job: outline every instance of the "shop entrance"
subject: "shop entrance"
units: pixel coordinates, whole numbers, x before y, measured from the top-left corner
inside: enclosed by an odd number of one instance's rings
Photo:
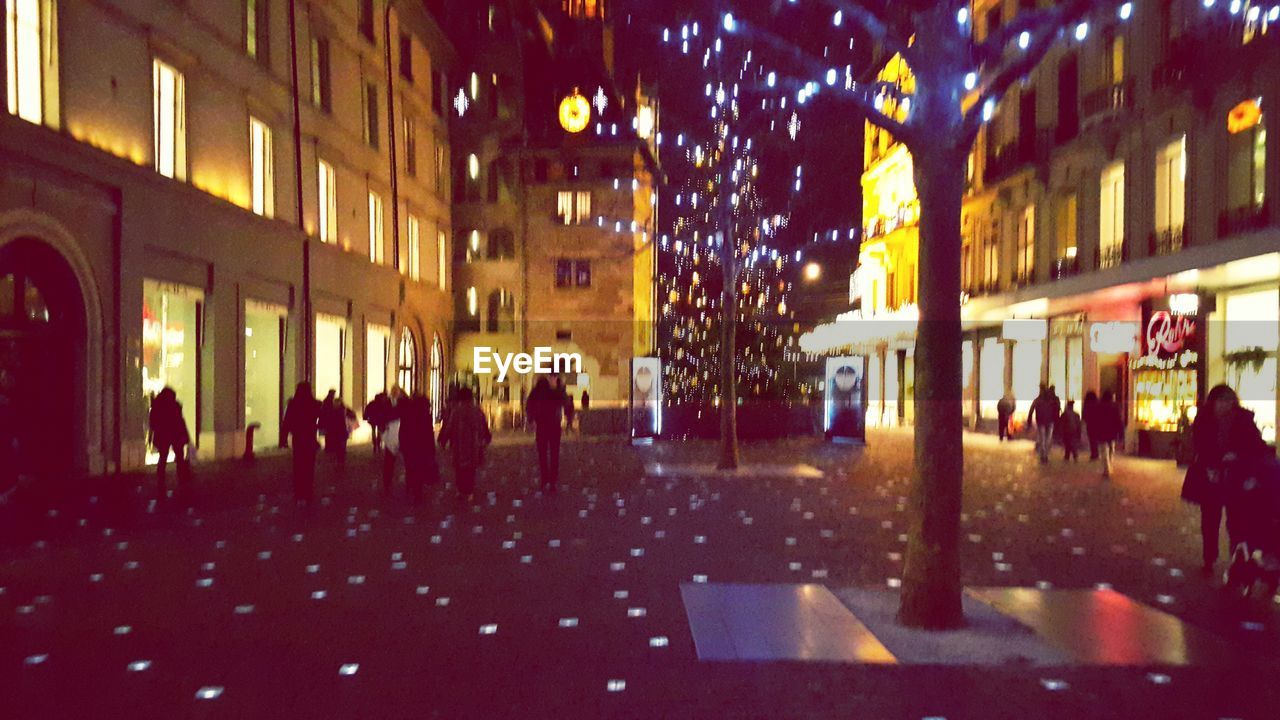
[[[69,265],[55,249],[39,240],[24,238],[0,246],[0,469],[0,493],[6,492],[19,474],[50,477],[85,469],[75,467],[84,446],[87,390],[83,385],[87,360],[85,308],[78,281]]]

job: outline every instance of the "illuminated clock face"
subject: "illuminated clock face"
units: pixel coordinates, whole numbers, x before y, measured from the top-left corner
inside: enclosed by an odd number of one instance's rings
[[[575,89],[573,93],[565,97],[559,105],[559,119],[562,126],[567,132],[574,133],[580,132],[586,128],[590,120],[590,105],[587,99]]]

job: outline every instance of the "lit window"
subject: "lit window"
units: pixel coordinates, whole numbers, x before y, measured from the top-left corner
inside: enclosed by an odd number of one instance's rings
[[[56,5],[55,0],[6,0],[6,24],[5,65],[7,69],[7,104],[8,112],[32,123],[56,125],[57,80]]]
[[[311,43],[311,86],[312,103],[327,112],[331,110],[330,55],[330,46],[327,38],[313,37]]]
[[[166,177],[182,180],[186,177],[185,77],[172,66],[156,58],[153,62],[153,106],[155,157],[155,169]]]
[[[1017,282],[1028,282],[1033,279],[1035,256],[1035,205],[1029,205],[1023,210],[1018,229],[1016,263]]]
[[[336,175],[333,166],[324,160],[318,160],[318,198],[319,232],[320,239],[324,242],[332,243],[337,242],[337,212]]]
[[[420,220],[410,213],[407,217],[406,228],[407,232],[406,265],[405,271],[409,278],[416,281],[420,279]]]
[[[604,0],[564,0],[564,10],[570,17],[580,19],[592,19],[602,17]]]
[[[245,0],[245,31],[246,51],[249,56],[257,59],[260,63],[268,64],[270,47],[269,36],[269,0]]]
[[[250,117],[250,133],[252,176],[252,209],[254,213],[267,217],[274,217],[274,181],[272,139],[272,131],[263,121]]]
[[[437,144],[434,149],[434,186],[437,194],[443,196],[445,189],[445,178],[446,158],[445,149],[442,144]]]
[[[437,234],[437,284],[441,290],[446,290],[447,270],[447,235],[445,230],[439,230]]]
[[[468,288],[467,293],[467,306],[469,315],[476,316],[478,311],[477,289],[473,286]]]
[[[383,202],[382,198],[377,192],[369,191],[368,196],[369,222],[369,257],[372,262],[380,264],[384,262],[384,241]]]
[[[401,332],[398,348],[397,377],[397,384],[407,394],[414,394],[417,374],[417,360],[416,341],[412,333],[408,328],[404,327]]]
[[[559,191],[557,195],[557,205],[556,216],[564,225],[579,224],[589,221],[591,212],[591,193],[587,191]]]
[[[1262,210],[1265,204],[1266,144],[1267,137],[1261,98],[1251,98],[1240,103],[1228,114],[1228,146],[1227,209],[1238,214]]]
[[[1185,135],[1174,140],[1158,151],[1156,161],[1156,182],[1155,229],[1157,233],[1181,236],[1185,214],[1185,163]]]
[[[1125,232],[1124,169],[1123,161],[1118,161],[1105,168],[1101,176],[1099,266],[1103,268],[1115,266],[1123,260]]]

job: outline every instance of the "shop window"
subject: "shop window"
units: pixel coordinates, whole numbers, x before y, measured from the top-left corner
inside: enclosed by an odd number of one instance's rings
[[[1254,412],[1254,418],[1267,442],[1275,442],[1276,436],[1275,420],[1277,391],[1276,378],[1276,356],[1280,346],[1280,290],[1270,289],[1260,291],[1226,296],[1223,306],[1225,316],[1224,351],[1227,384],[1235,389],[1243,406]]]
[[[58,57],[56,0],[6,0],[5,26],[6,34],[4,64],[6,68],[7,108],[10,114],[36,124],[57,125],[58,95]]]
[[[284,357],[287,310],[283,307],[248,300],[245,307],[244,326],[245,378],[245,425],[259,425],[254,437],[254,448],[266,448],[278,445],[282,412],[282,372]]]
[[[376,395],[387,391],[388,387],[387,368],[390,357],[391,339],[391,329],[385,325],[369,324],[366,329],[366,364],[365,371],[366,387],[365,400],[366,406]]]
[[[1098,264],[1101,269],[1117,266],[1124,258],[1125,224],[1125,182],[1123,161],[1117,161],[1104,168],[1101,177],[1099,246]]]
[[[351,354],[348,349],[349,341],[349,327],[346,317],[317,313],[315,323],[314,347],[315,359],[315,381],[312,389],[322,398],[329,390],[334,390],[337,396],[349,403],[351,399],[352,384],[350,380],[351,370]]]
[[[1011,388],[1015,401],[1015,411],[1024,421],[1032,403],[1039,393],[1039,387],[1043,379],[1042,364],[1044,357],[1044,340],[1016,340],[1011,353]]]
[[[320,240],[327,243],[336,243],[338,238],[336,180],[336,174],[333,166],[321,158],[317,163],[318,213],[318,232]]]
[[[397,384],[407,395],[412,395],[417,388],[418,357],[416,341],[413,334],[408,328],[404,326],[401,330],[398,346],[397,361]]]
[[[183,74],[170,65],[158,59],[153,59],[153,135],[155,155],[154,162],[156,171],[166,177],[181,180],[186,180],[186,141],[185,82]]]
[[[251,206],[254,213],[269,218],[274,216],[274,181],[272,131],[267,124],[256,118],[250,116],[250,145],[252,184]]]
[[[198,444],[199,430],[196,413],[200,372],[200,339],[203,310],[203,295],[196,289],[149,280],[143,280],[141,387],[147,403],[166,387],[172,388],[182,406],[184,419],[193,440]],[[160,457],[153,448],[148,451],[146,462],[155,463]]]
[[[997,411],[997,405],[1004,392],[1005,362],[1005,346],[997,337],[988,337],[983,339],[980,347],[979,362],[978,390],[979,394],[979,417],[986,419],[995,419]]]

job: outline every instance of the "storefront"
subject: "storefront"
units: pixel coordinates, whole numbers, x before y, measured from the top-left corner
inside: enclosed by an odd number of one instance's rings
[[[1084,387],[1084,317],[1079,315],[1050,319],[1049,324],[1048,357],[1048,385],[1052,386],[1063,403],[1070,400],[1080,401],[1083,397]]]
[[[391,327],[370,322],[366,327],[365,395],[362,401],[366,407],[375,396],[388,390],[387,375],[387,368],[390,356],[391,340]]]
[[[330,390],[334,390],[350,406],[351,400],[352,380],[351,359],[349,349],[349,323],[345,317],[317,313],[315,324],[315,383],[313,390],[321,399]]]
[[[1216,337],[1220,327],[1222,372],[1218,381],[1224,382],[1236,391],[1243,406],[1254,412],[1254,418],[1266,442],[1274,444],[1276,437],[1277,351],[1280,346],[1280,289],[1272,287],[1220,295],[1216,306],[1223,322],[1213,324],[1211,330]]]
[[[1143,328],[1140,353],[1131,361],[1133,394],[1133,423],[1137,438],[1137,452],[1143,456],[1178,457],[1187,449],[1183,434],[1194,417],[1203,381],[1204,337],[1200,295],[1185,293],[1145,301],[1142,306]]]
[[[245,377],[244,382],[245,394],[244,399],[245,427],[258,426],[253,438],[253,444],[256,449],[271,447],[279,443],[280,423],[283,412],[282,398],[283,394],[282,379],[284,365],[287,307],[249,300],[245,303],[244,328]]]
[[[193,442],[198,443],[200,428],[198,424],[198,404],[200,400],[200,339],[204,297],[203,292],[196,288],[148,279],[143,281],[142,337],[142,389],[147,406],[164,387],[172,388],[181,404],[188,431]],[[146,462],[154,465],[159,459],[158,452],[147,443]]]

